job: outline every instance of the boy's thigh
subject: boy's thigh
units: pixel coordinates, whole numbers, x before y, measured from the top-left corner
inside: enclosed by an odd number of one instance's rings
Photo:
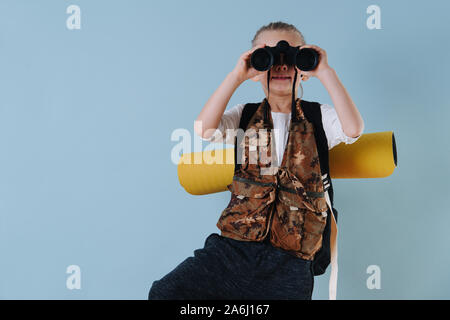
[[[246,291],[247,299],[280,300],[311,300],[314,286],[314,277],[311,263],[294,258],[290,260],[283,260],[275,272],[272,264],[261,264],[261,268],[256,273],[250,290]]]
[[[267,283],[268,282],[258,282],[254,283],[251,291],[247,291],[247,299],[254,300],[252,299],[263,300],[311,300],[312,296],[314,280],[310,276],[310,279],[305,279],[301,277],[301,278],[293,282],[288,282],[284,281]]]
[[[232,249],[218,237],[214,233],[206,239],[204,248],[195,250],[193,257],[189,257],[182,262],[174,269],[162,278],[153,282],[148,298],[152,300],[203,299],[240,299],[242,291],[240,287],[240,282],[231,271],[230,264],[234,263],[228,259],[234,255],[225,252]]]

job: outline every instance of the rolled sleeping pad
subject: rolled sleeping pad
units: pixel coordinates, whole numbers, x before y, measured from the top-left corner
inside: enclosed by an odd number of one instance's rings
[[[358,140],[351,144],[340,143],[329,151],[329,157],[330,175],[332,179],[382,178],[391,175],[397,165],[397,155],[395,139],[393,131],[367,133],[362,135]],[[232,148],[220,149],[208,151],[183,154],[180,158],[178,165],[178,174],[179,182],[187,192],[193,195],[201,195],[214,193],[229,190],[227,187],[232,181],[234,174],[234,147]]]

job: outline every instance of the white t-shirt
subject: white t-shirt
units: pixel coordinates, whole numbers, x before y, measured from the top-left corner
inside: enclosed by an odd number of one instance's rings
[[[335,109],[331,106],[327,104],[321,104],[322,122],[328,144],[329,151],[335,146],[342,142],[349,144],[354,143],[361,135],[355,138],[349,137],[344,133]],[[282,163],[282,157],[287,143],[291,117],[291,113],[271,112],[273,123],[273,128],[279,130],[273,130],[277,155],[279,163]],[[223,132],[228,129],[238,129],[243,108],[245,104],[239,104],[225,111],[221,119],[218,127],[212,136],[206,139],[202,137],[202,140],[209,141],[216,135],[214,142],[222,142]],[[230,139],[230,140],[226,138],[225,143],[234,144],[234,138]]]

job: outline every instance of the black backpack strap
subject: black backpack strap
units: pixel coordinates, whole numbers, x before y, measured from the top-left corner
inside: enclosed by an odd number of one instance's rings
[[[315,128],[314,132],[319,154],[322,176],[324,183],[325,190],[328,190],[336,222],[338,217],[338,211],[334,207],[332,182],[329,173],[329,156],[328,145],[322,121],[321,104],[317,102],[311,102],[302,100],[302,109],[307,120],[313,123]],[[331,211],[328,209],[327,221],[323,233],[322,247],[315,254],[313,262],[313,272],[315,276],[323,274],[326,270],[331,261],[331,250],[330,246],[331,228]]]
[[[317,102],[311,102],[302,100],[302,109],[307,120],[313,123],[315,128],[315,132],[314,133],[318,149],[320,160],[321,170],[322,176],[326,174],[329,177],[329,155],[328,144],[325,132],[323,126],[322,117],[321,104]],[[334,196],[331,179],[329,178],[327,182],[330,184],[330,188],[329,193],[331,202],[334,206]]]
[[[245,131],[252,117],[255,113],[260,104],[261,103],[247,103],[243,108],[240,120],[239,127],[241,129]],[[235,153],[234,157],[235,163],[235,172],[240,169],[240,164],[237,163],[237,146],[238,144],[237,139],[237,135],[235,138],[235,147],[234,145]]]
[[[250,121],[250,120],[256,111],[258,107],[261,104],[257,103],[247,103],[244,107],[242,111],[241,117],[240,119],[239,128],[243,129],[245,131]]]

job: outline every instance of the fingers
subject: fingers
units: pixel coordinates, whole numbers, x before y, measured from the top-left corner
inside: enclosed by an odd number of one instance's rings
[[[258,49],[261,48],[265,47],[267,45],[264,43],[262,44],[260,44],[245,52],[241,55],[241,58],[246,59],[248,59],[253,52]]]
[[[309,48],[320,49],[318,46],[310,44],[306,44],[300,47],[303,48]]]
[[[306,48],[310,48],[314,49],[320,53],[321,54],[325,54],[325,50],[324,50],[318,46],[316,45],[312,45],[313,44],[309,45],[305,45],[301,46],[300,50],[301,49]]]
[[[254,47],[250,50],[248,51],[252,53],[254,51],[260,48],[262,48],[266,46],[264,42],[263,44],[260,44]]]

